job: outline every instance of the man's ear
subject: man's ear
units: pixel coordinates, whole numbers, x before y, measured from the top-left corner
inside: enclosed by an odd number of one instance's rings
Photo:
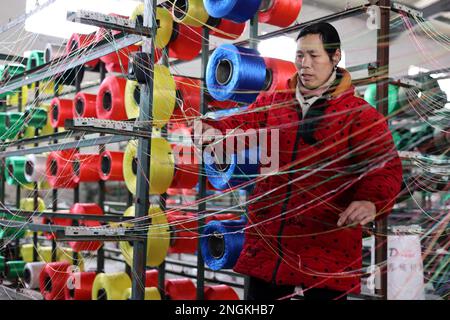
[[[332,59],[335,66],[337,66],[339,63],[341,59],[341,50],[339,49],[338,48],[334,54]]]

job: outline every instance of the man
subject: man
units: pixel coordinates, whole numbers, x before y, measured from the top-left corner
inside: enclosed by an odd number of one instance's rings
[[[248,227],[245,232],[244,248],[233,270],[250,276],[248,300],[287,298],[294,293],[295,286],[302,286],[305,299],[346,299],[347,293],[360,293],[360,277],[364,272],[362,268],[362,228],[370,222],[383,217],[389,213],[401,188],[402,168],[385,119],[362,99],[355,97],[350,75],[347,71],[337,66],[341,58],[340,39],[336,29],[328,23],[318,23],[304,27],[297,36],[296,73],[289,82],[290,90],[262,97],[249,107],[251,111],[216,121],[203,120],[203,133],[212,127],[225,133],[232,128],[279,130],[279,172],[257,182],[249,199],[248,210]]]

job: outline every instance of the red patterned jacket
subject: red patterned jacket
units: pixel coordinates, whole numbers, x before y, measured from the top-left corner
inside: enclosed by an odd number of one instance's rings
[[[289,81],[289,90],[258,98],[250,107],[251,111],[225,118],[218,121],[205,121],[226,134],[226,129],[238,128],[244,129],[279,129],[279,158],[280,172],[257,182],[248,202],[248,225],[246,230],[244,248],[233,270],[277,284],[302,285],[304,289],[310,287],[324,288],[355,293],[360,293],[360,277],[362,273],[362,229],[360,225],[337,227],[338,214],[345,210],[352,201],[365,200],[373,202],[376,206],[378,219],[389,213],[401,188],[402,178],[402,167],[385,118],[361,98],[355,97],[350,75],[345,69],[339,69],[337,80],[326,99],[315,101],[303,120],[300,107],[295,97],[296,76]],[[307,143],[305,133],[309,130],[313,130],[313,136],[318,143]],[[310,122],[315,122],[313,129]]]

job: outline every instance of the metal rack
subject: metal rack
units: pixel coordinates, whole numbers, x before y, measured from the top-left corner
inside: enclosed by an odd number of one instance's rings
[[[4,168],[4,159],[9,156],[48,152],[55,149],[62,150],[77,147],[98,146],[101,153],[104,149],[105,144],[127,141],[134,136],[139,137],[138,151],[140,166],[145,171],[137,177],[136,210],[136,218],[147,216],[149,205],[148,181],[150,181],[151,130],[144,136],[139,136],[136,133],[127,135],[116,130],[103,130],[96,128],[91,131],[101,133],[99,138],[86,134],[88,139],[78,140],[83,133],[71,126],[69,131],[48,136],[20,140],[4,146],[20,146],[29,143],[34,143],[34,148],[0,151],[1,166],[0,170]],[[64,71],[84,64],[89,61],[128,46],[142,40],[141,36],[134,34],[124,34],[115,36],[114,46],[104,40],[93,46],[89,53],[81,57],[70,56],[67,60],[57,59],[33,70],[12,78],[6,86],[0,88],[0,93],[4,93],[28,84],[37,83],[41,80],[54,76]],[[387,107],[389,63],[389,19],[391,10],[404,10],[406,8],[392,5],[390,0],[381,0],[377,2],[381,12],[381,27],[378,31],[377,44],[377,61],[374,66],[377,75],[377,108],[382,114],[387,115]],[[241,46],[248,45],[255,48],[258,41],[297,31],[307,24],[322,21],[333,21],[350,17],[364,13],[369,5],[363,5],[332,14],[262,35],[258,35],[258,20],[256,15],[250,22],[250,39],[235,44]],[[146,263],[146,238],[140,234],[132,233],[126,236],[121,236],[120,240],[129,239],[134,241],[134,251],[132,276],[132,299],[143,299]],[[376,264],[387,260],[387,222],[385,218],[376,224]],[[151,77],[149,82],[142,86],[140,113],[139,120],[148,122],[152,113],[153,83]],[[205,87],[206,66],[211,52],[209,48],[209,29],[204,26],[202,35],[201,67],[201,79],[203,87]],[[197,264],[197,299],[204,300],[205,268],[200,245],[198,245]],[[155,14],[157,0],[145,0],[144,27],[148,29],[146,34],[154,38],[156,28],[151,19]],[[81,219],[93,218],[99,221],[125,221],[126,218],[109,215],[101,217],[70,214],[70,218]],[[62,237],[66,229],[28,223],[29,230],[58,232]],[[387,270],[381,270],[381,287],[377,289],[376,294],[385,300],[387,296]],[[143,51],[150,54],[149,72],[153,71],[154,57],[154,45],[144,42]],[[197,200],[206,197],[206,177],[199,174],[199,190]],[[99,202],[101,209],[105,209],[105,182],[101,181],[99,185]],[[98,251],[97,262],[97,273],[104,270],[104,252],[103,248]],[[208,111],[206,92],[202,89],[200,104],[202,115]],[[0,178],[0,201],[4,204],[4,179],[3,174]],[[163,288],[165,268],[163,264],[160,268],[159,288]],[[66,217],[65,213],[43,212],[41,216]],[[111,241],[118,241],[118,236],[101,236],[98,240]],[[53,211],[57,210],[57,191],[53,190]],[[198,212],[206,212],[206,202],[200,202],[197,208]],[[100,83],[106,76],[103,63],[100,70]],[[37,186],[32,194],[35,199],[35,209],[37,209]],[[59,143],[58,140],[65,138],[76,139],[73,141]],[[39,147],[40,142],[53,141],[55,143]],[[20,57],[5,57],[12,61],[24,60]],[[74,93],[81,90],[81,84],[78,80]],[[204,218],[199,218],[199,229],[205,224]],[[178,60],[170,62],[170,66],[185,62]],[[33,243],[37,244],[37,233],[33,234]],[[79,199],[77,188],[74,192],[75,200]],[[161,197],[161,204],[165,209],[165,198]],[[135,225],[138,227],[146,222],[142,220]],[[128,206],[134,199],[129,195]],[[17,193],[20,201],[20,190],[18,186]],[[38,91],[35,97],[40,102]],[[33,258],[38,258],[34,249]],[[21,212],[25,216],[31,212]],[[417,13],[405,10],[409,14]],[[19,97],[19,111],[21,101]],[[0,108],[5,108],[3,103]]]

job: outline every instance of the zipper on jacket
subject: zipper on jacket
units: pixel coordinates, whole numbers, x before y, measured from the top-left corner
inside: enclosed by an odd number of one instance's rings
[[[281,235],[282,237],[285,221],[284,219],[280,222],[280,226],[277,238],[278,257],[277,261],[272,277],[272,283],[276,285],[276,276],[283,257],[283,254],[281,240]],[[301,128],[302,114],[302,110],[298,104],[297,112],[299,123],[297,129],[296,138],[293,151],[291,162],[295,161],[298,151],[298,145],[300,138]],[[290,199],[292,188],[292,184],[288,184],[287,189],[287,196],[283,204],[280,217],[283,218],[287,207],[287,205]],[[292,169],[288,176],[288,182],[293,174]]]

